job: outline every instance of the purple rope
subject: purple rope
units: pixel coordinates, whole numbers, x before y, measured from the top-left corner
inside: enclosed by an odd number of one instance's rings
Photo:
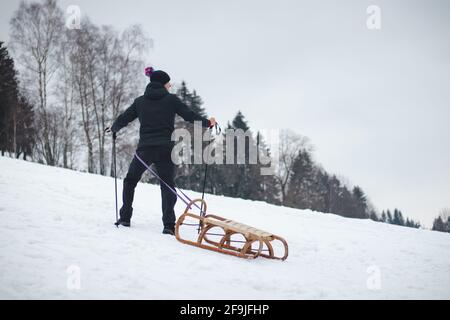
[[[191,201],[192,201],[183,191],[179,190],[180,192],[186,199],[185,199],[178,193],[174,187],[172,187],[168,184],[153,170],[141,159],[137,153],[135,153],[135,157],[145,166],[147,170],[151,173],[162,183],[167,187],[168,187],[170,191],[174,194],[180,199],[188,206]],[[201,213],[204,213],[202,208],[200,208],[197,204],[193,203],[193,205],[199,209]]]
[[[191,201],[189,197],[180,189],[178,191],[186,198],[190,200],[188,201]]]

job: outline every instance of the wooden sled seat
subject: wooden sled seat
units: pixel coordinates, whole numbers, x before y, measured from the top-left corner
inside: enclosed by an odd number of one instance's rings
[[[267,241],[273,241],[273,234],[258,229],[232,220],[219,220],[211,217],[207,217],[202,221],[206,224],[210,224],[221,227],[226,231],[230,230],[234,232],[243,234],[247,239],[254,239],[261,238]]]

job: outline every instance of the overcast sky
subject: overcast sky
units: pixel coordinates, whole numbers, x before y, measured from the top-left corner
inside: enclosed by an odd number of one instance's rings
[[[441,208],[450,206],[450,0],[393,1],[368,1],[362,0],[320,1],[206,0],[174,1],[132,0],[122,1],[100,0],[62,0],[60,6],[76,5],[96,23],[112,25],[121,30],[132,24],[141,24],[154,43],[146,62],[168,72],[176,83],[184,80],[202,96],[208,113],[225,124],[240,109],[248,119],[250,127],[256,129],[289,128],[310,138],[315,147],[314,158],[330,172],[347,177],[350,184],[362,186],[378,209],[399,208],[408,216],[419,220],[429,227]],[[20,1],[10,0],[0,2],[0,39],[8,40],[9,20]],[[368,6],[374,4],[381,8],[381,30],[369,30],[366,25]]]

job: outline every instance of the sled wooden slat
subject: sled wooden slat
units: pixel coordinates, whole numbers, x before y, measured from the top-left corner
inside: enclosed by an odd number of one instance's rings
[[[217,226],[222,227],[225,231],[230,230],[243,234],[247,238],[256,238],[260,237],[266,240],[272,241],[273,239],[272,234],[261,230],[230,220],[221,220],[214,218],[210,215],[207,215],[203,221],[204,223],[209,224],[213,224]]]
[[[268,232],[231,220],[216,215],[208,214],[201,216],[188,211],[195,203],[200,203],[205,214],[207,210],[207,206],[205,201],[201,199],[197,199],[190,202],[187,206],[184,212],[179,218],[176,224],[175,231],[176,239],[180,242],[213,251],[236,256],[241,258],[254,259],[258,257],[263,257],[271,259],[284,260],[288,257],[288,244],[283,238]],[[196,240],[183,239],[180,235],[180,230],[186,218],[198,220],[200,225],[200,231]],[[223,237],[218,241],[211,240],[208,236],[212,228],[220,228],[224,234],[219,235]],[[233,246],[231,242],[237,242],[230,239],[234,235],[241,235],[245,240],[242,247]],[[272,242],[279,241],[284,249],[284,255],[275,255],[275,251]],[[253,249],[253,244],[256,244],[257,249]]]

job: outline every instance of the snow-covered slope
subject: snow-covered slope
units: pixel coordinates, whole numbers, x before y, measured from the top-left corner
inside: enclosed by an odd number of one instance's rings
[[[139,184],[135,199],[135,212],[132,229],[113,227],[114,217],[114,179],[0,157],[0,298],[75,299],[87,298],[116,299],[336,299],[450,298],[450,234],[419,230],[360,220],[347,219],[334,215],[274,206],[264,203],[207,195],[208,211],[285,236],[290,246],[290,257],[284,262],[261,259],[248,261],[184,245],[169,236],[162,235],[159,186]],[[181,213],[184,207],[178,202],[176,212]],[[194,198],[196,193],[188,192]]]

